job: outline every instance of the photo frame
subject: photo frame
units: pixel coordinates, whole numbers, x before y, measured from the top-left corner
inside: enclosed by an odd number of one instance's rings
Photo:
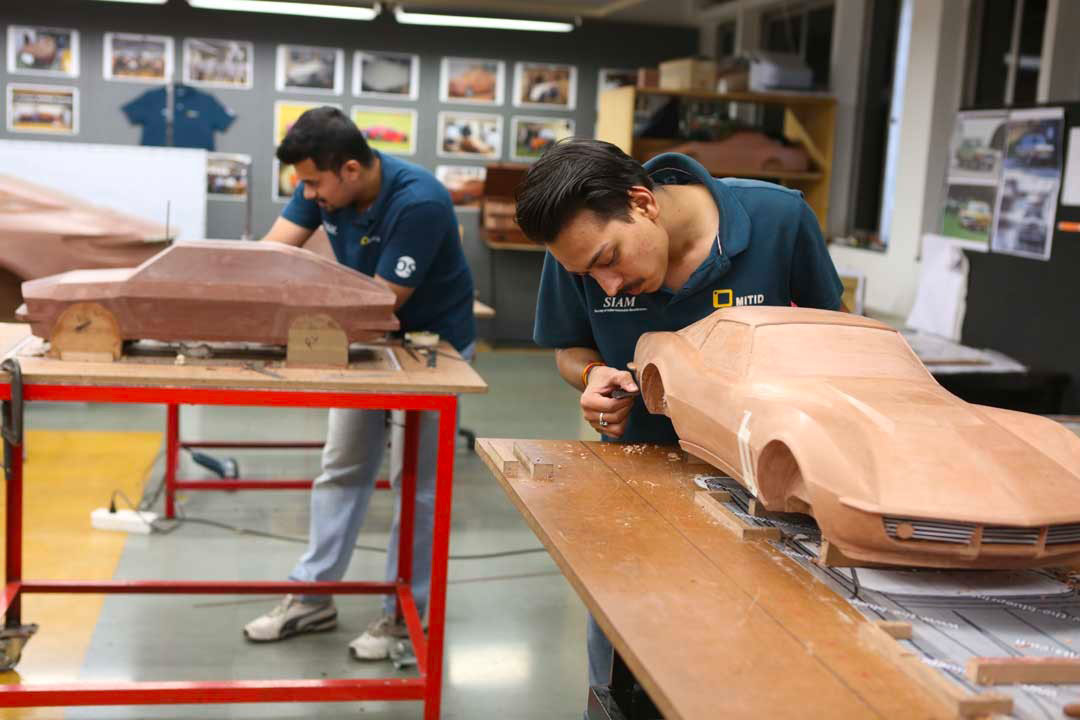
[[[416,149],[417,111],[410,108],[380,107],[354,105],[350,116],[367,140],[370,147],[380,152],[401,155],[415,155]]]
[[[9,83],[6,91],[7,131],[14,132],[73,136],[79,133],[79,91],[75,86],[33,85]]]
[[[440,100],[445,103],[457,103],[478,105],[499,106],[504,104],[505,63],[500,60],[473,58],[443,57],[440,66]]]
[[[483,193],[486,176],[486,167],[482,165],[437,165],[435,169],[436,178],[447,188],[454,206],[466,208],[477,208]]]
[[[420,68],[420,55],[406,53],[371,51],[356,51],[354,55],[353,68],[353,83],[352,94],[357,97],[405,100],[415,100],[419,98]]]
[[[517,62],[514,71],[513,103],[514,107],[570,111],[576,109],[577,69],[574,65],[530,62]]]
[[[174,39],[168,36],[115,33],[104,34],[103,53],[103,74],[104,80],[156,84],[163,84],[172,81],[175,76],[174,63]]]
[[[251,159],[250,155],[209,152],[207,156],[207,194],[210,199],[230,201],[246,201],[251,179],[250,175]]]
[[[305,101],[279,100],[274,103],[273,137],[273,144],[275,149],[282,141],[295,121],[307,110],[328,105],[342,110],[341,104]],[[275,156],[272,162],[271,198],[275,202],[281,203],[290,201],[297,184],[292,166],[288,165],[282,166]]]
[[[182,77],[184,83],[190,86],[249,90],[253,87],[254,62],[254,47],[252,42],[201,38],[185,38],[183,42]]]
[[[278,44],[275,68],[275,87],[278,92],[288,92],[309,94],[342,95],[344,91],[344,50],[340,48],[300,45]]]
[[[493,114],[471,112],[441,111],[438,115],[438,131],[436,152],[439,157],[456,158],[469,158],[485,160],[496,160],[501,157],[502,151],[503,117],[499,114]]]
[[[74,29],[45,27],[26,25],[9,25],[7,31],[7,73],[12,74],[75,78],[80,74],[79,32]]]
[[[556,142],[574,134],[575,124],[573,119],[557,117],[537,117],[515,116],[511,118],[510,147],[510,160],[518,162],[532,162],[539,158],[544,152]]]

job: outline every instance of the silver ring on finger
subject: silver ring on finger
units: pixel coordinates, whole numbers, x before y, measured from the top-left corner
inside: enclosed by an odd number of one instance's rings
[[[610,424],[604,419],[604,412],[600,412],[598,424],[601,427],[606,427]]]

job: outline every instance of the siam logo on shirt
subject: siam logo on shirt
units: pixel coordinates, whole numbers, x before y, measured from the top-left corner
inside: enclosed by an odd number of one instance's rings
[[[618,296],[605,297],[600,307],[594,308],[593,313],[621,313],[646,311],[648,307],[640,307],[636,305],[637,296],[627,295],[616,295]]]
[[[323,225],[328,235],[337,235],[337,226],[334,225],[326,221],[324,221]]]
[[[401,256],[398,260],[395,269],[395,274],[402,278],[407,278],[412,275],[416,268],[416,263],[414,259],[409,256]]]

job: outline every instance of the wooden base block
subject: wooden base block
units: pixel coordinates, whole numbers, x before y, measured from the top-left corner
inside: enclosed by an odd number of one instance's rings
[[[1042,657],[975,657],[968,660],[965,670],[967,677],[973,682],[980,685],[1028,684],[1080,684],[1080,658]]]
[[[723,503],[730,500],[730,493],[724,492],[697,491],[695,495],[695,503],[702,507],[708,515],[736,534],[741,541],[761,540],[779,540],[781,536],[780,529],[773,527],[760,527],[752,526],[746,523],[728,509]]]
[[[880,629],[896,640],[910,640],[913,635],[913,629],[911,623],[903,621],[888,621],[880,620],[873,623]]]
[[[498,465],[498,470],[502,473],[504,477],[511,478],[518,477],[522,470],[522,463],[517,459],[512,446],[508,447],[503,443],[499,441],[492,441],[491,446],[493,452],[491,458]]]
[[[286,364],[290,366],[313,366],[348,367],[348,339],[339,324],[325,313],[298,317],[290,324],[287,347]]]
[[[58,318],[51,334],[49,356],[64,360],[90,362],[110,362],[121,358],[122,339],[117,321],[112,313],[97,303],[76,303],[65,309]]]
[[[513,447],[514,455],[521,464],[522,468],[527,472],[533,480],[549,480],[553,477],[554,471],[554,465],[547,461],[534,450],[527,447],[520,443],[515,442]]]

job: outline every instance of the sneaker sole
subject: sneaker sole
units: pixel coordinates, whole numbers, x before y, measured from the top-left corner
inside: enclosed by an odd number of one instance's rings
[[[337,625],[336,616],[327,620],[321,621],[300,627],[287,629],[283,629],[283,632],[276,637],[270,638],[253,638],[245,631],[243,632],[244,636],[249,642],[260,643],[267,643],[280,641],[296,635],[311,633],[331,631],[335,629]]]

